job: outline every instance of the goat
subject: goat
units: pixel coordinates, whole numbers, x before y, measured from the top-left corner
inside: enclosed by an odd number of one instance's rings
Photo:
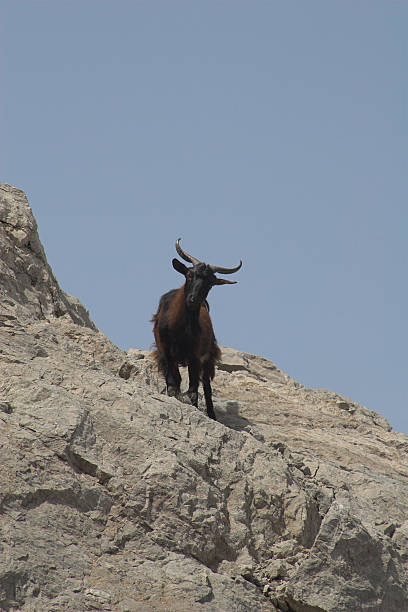
[[[225,268],[207,265],[182,250],[179,243],[180,237],[176,242],[176,249],[181,258],[194,265],[188,267],[176,258],[171,261],[174,269],[185,276],[185,284],[180,288],[169,291],[161,297],[157,312],[152,318],[156,350],[154,354],[159,372],[165,377],[168,396],[180,397],[180,386],[181,380],[179,365],[188,367],[189,383],[187,394],[193,406],[198,407],[198,387],[201,378],[203,387],[208,416],[216,421],[212,399],[212,391],[210,381],[214,378],[216,362],[220,360],[221,354],[214,333],[209,313],[209,306],[206,298],[211,288],[216,285],[233,284],[237,282],[217,278],[214,273],[232,274],[242,267],[242,260],[236,268]]]

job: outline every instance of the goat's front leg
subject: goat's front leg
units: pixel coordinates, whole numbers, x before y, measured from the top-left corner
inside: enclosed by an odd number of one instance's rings
[[[198,408],[198,389],[200,377],[200,362],[198,358],[194,358],[189,361],[188,365],[189,381],[189,386],[187,394],[190,399],[192,405]]]

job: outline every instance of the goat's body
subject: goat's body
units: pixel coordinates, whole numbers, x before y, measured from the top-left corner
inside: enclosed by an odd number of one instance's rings
[[[178,366],[188,366],[190,382],[188,392],[191,401],[196,407],[198,402],[198,386],[201,378],[203,384],[208,416],[215,419],[213,408],[210,382],[213,378],[215,373],[215,365],[221,356],[221,352],[217,344],[208,310],[208,304],[205,299],[198,310],[190,311],[186,308],[184,290],[184,285],[180,289],[169,291],[161,297],[157,313],[153,316],[154,328],[154,334],[156,346],[155,356],[159,370],[165,377],[169,395],[179,396],[181,379]]]
[[[221,352],[216,341],[209,313],[209,307],[206,298],[211,288],[216,285],[233,284],[235,282],[216,277],[215,273],[232,274],[242,267],[242,260],[236,268],[223,268],[205,264],[182,250],[178,239],[176,243],[176,250],[183,259],[193,265],[188,267],[175,257],[172,262],[174,269],[185,277],[185,283],[181,288],[169,291],[161,297],[157,311],[153,318],[156,350],[154,354],[159,370],[165,377],[168,395],[180,397],[180,388],[181,378],[179,370],[180,365],[188,367],[189,379],[188,397],[194,406],[198,407],[198,388],[201,379],[203,387],[208,416],[216,421],[212,399],[211,381],[214,377],[216,362],[220,360]]]

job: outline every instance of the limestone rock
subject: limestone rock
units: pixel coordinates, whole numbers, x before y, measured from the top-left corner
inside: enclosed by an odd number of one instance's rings
[[[141,611],[343,611],[401,612],[408,609],[408,437],[391,431],[385,419],[360,405],[327,391],[306,389],[263,358],[225,348],[214,381],[215,422],[205,417],[203,401],[198,409],[163,394],[164,382],[158,377],[148,351],[133,349],[124,354],[94,327],[84,307],[61,291],[46,261],[33,217],[23,193],[9,186],[0,187],[1,305],[0,330],[0,610],[81,612],[86,610]]]
[[[68,314],[74,322],[95,329],[86,310],[77,299],[66,294],[61,290],[46,260],[45,253],[38,236],[37,225],[24,193],[20,190],[6,184],[0,184],[0,292],[2,324],[7,325],[8,321],[17,319],[22,323],[29,323],[36,319],[47,319]]]

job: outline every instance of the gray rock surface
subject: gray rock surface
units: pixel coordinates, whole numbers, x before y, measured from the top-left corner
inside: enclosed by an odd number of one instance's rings
[[[202,411],[163,394],[164,382],[158,378],[148,352],[132,349],[124,354],[96,329],[82,304],[62,292],[47,263],[32,214],[23,192],[4,184],[0,188],[0,469],[0,610],[81,612],[86,610],[137,611],[357,611],[401,612],[408,609],[408,436],[393,432],[385,419],[358,404],[330,392],[304,388],[265,359],[225,348],[214,381],[215,409],[219,422],[208,419]]]
[[[44,250],[38,236],[37,225],[24,193],[20,190],[5,184],[0,184],[0,222],[1,226],[0,239],[0,293],[1,315],[3,320],[17,318],[22,324],[28,324],[36,320],[62,316],[68,314],[74,322],[96,329],[84,307],[76,298],[67,295],[60,288],[46,260]]]

